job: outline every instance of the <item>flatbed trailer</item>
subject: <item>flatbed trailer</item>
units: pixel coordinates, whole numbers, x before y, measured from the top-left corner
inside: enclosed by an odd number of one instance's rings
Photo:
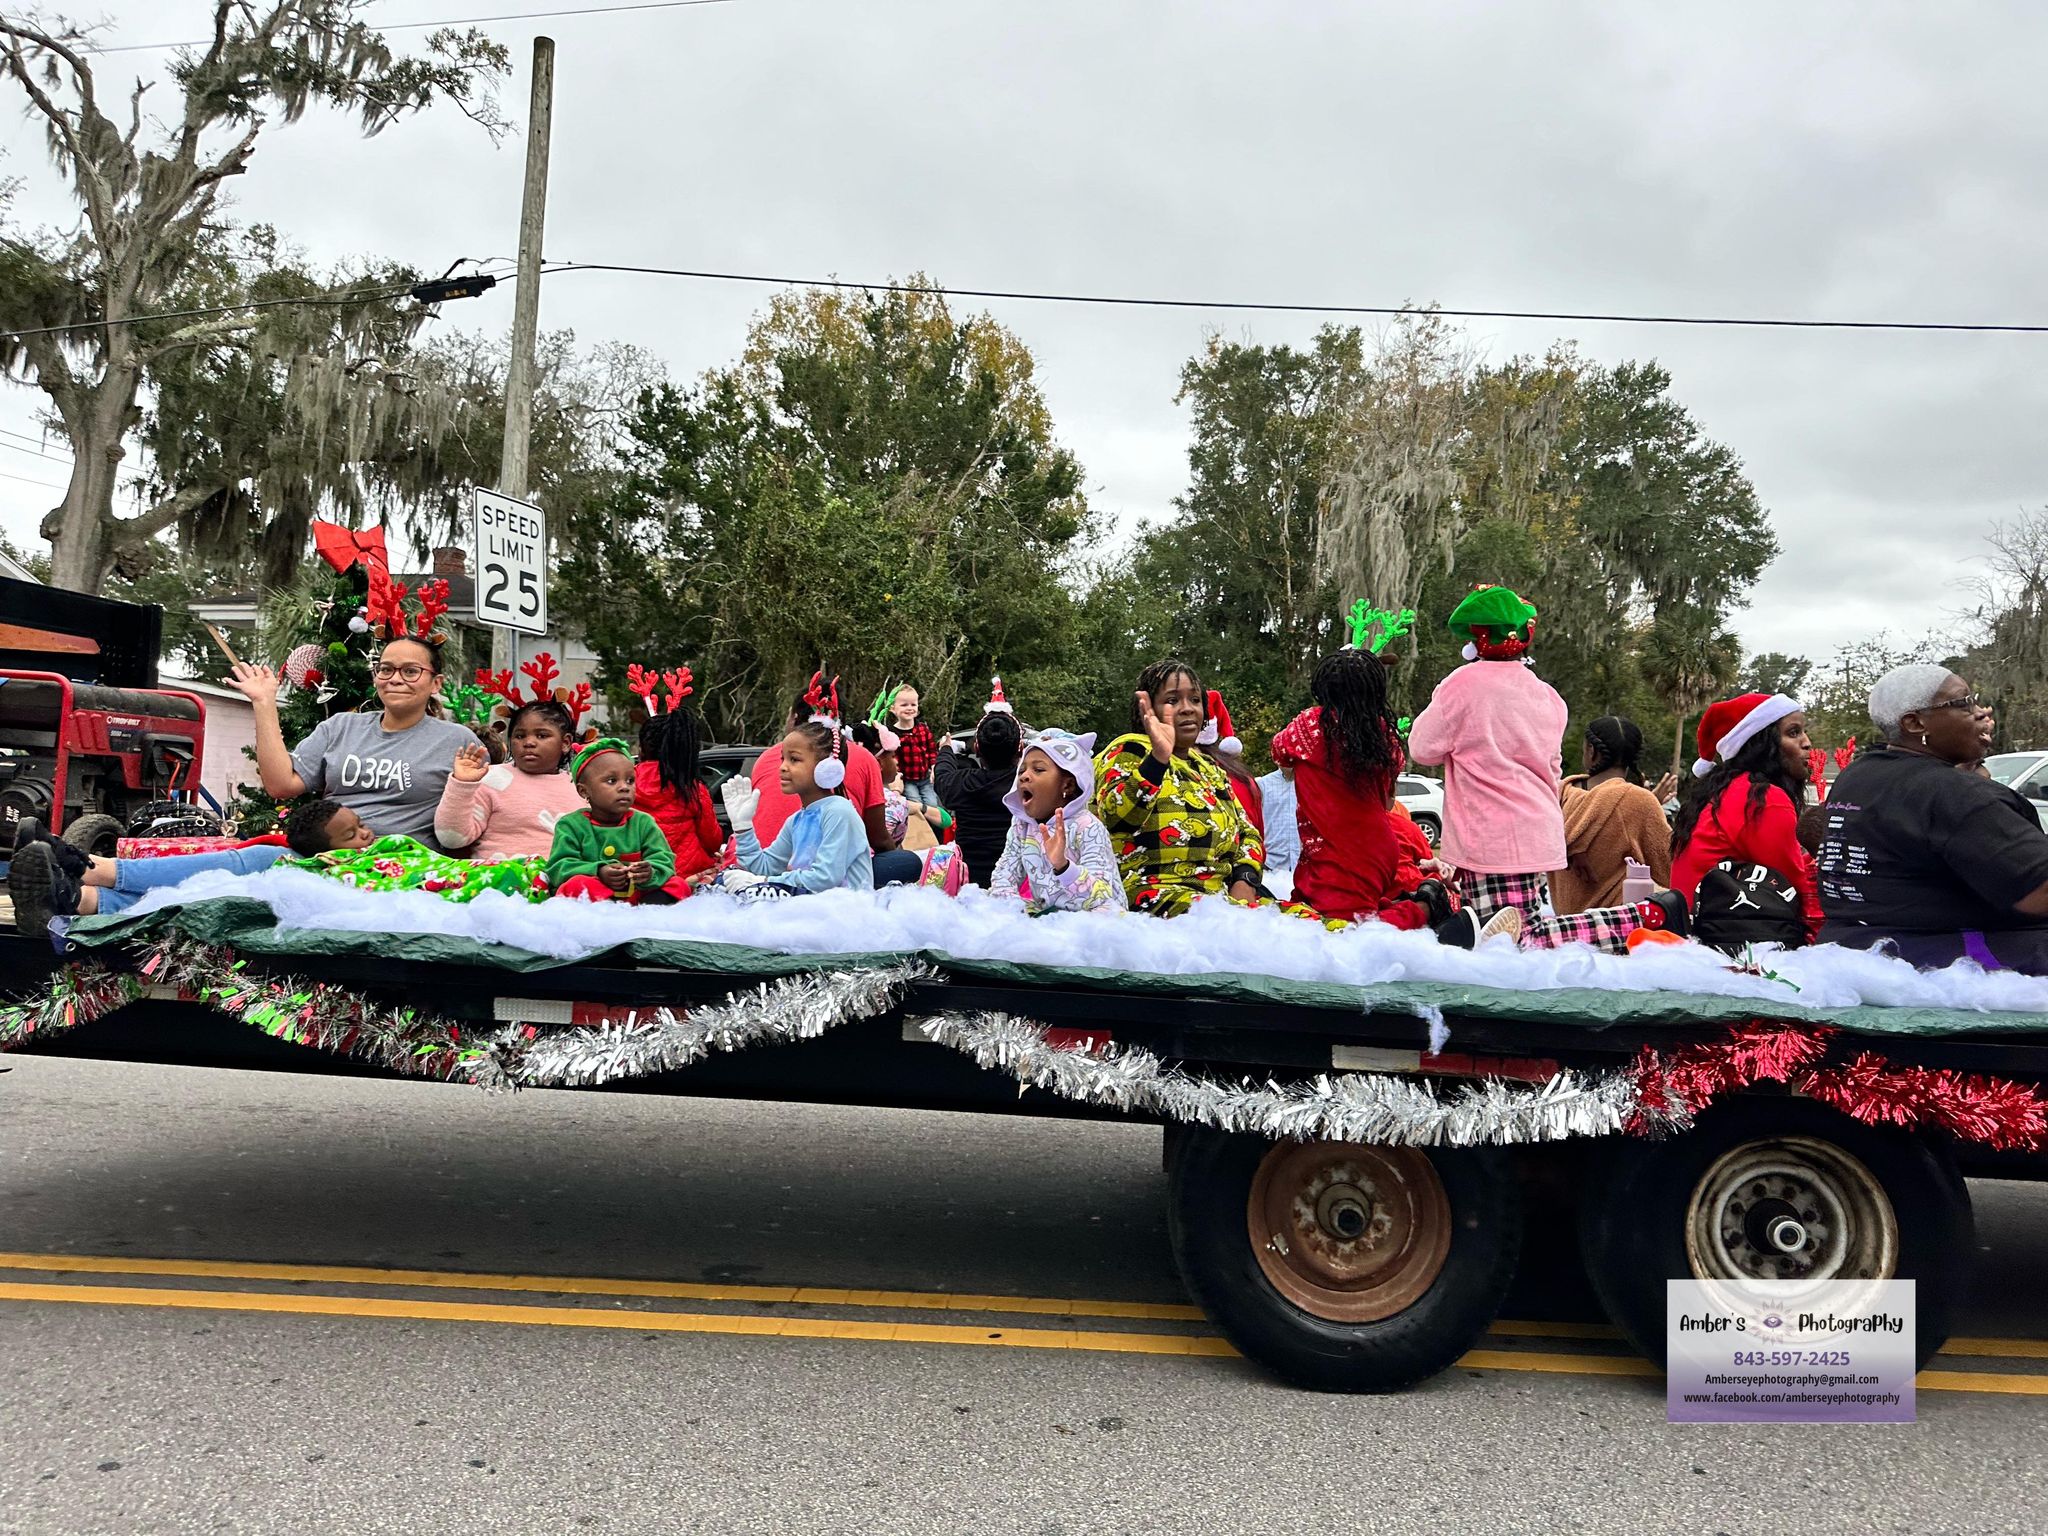
[[[1386,1391],[1417,1383],[1457,1360],[1493,1322],[1521,1255],[1539,1144],[1571,1157],[1576,1225],[1547,1205],[1525,1239],[1534,1248],[1578,1245],[1601,1305],[1638,1349],[1662,1360],[1666,1279],[1723,1274],[1788,1279],[1872,1276],[1916,1279],[1922,1362],[1945,1342],[1975,1253],[1965,1175],[2042,1178],[2048,1018],[1857,1007],[1826,1017],[1740,998],[1400,983],[1370,987],[1042,969],[939,955],[792,955],[689,942],[640,941],[572,963],[425,935],[285,934],[253,902],[215,901],[141,920],[92,923],[72,967],[22,938],[0,938],[0,995],[37,1001],[39,1028],[0,1043],[51,1054],[210,1066],[465,1079],[502,1087],[556,1086],[1052,1116],[1116,1116],[1162,1122],[1171,1246],[1189,1293],[1237,1348],[1291,1382],[1323,1390]],[[1851,1117],[1844,1083],[1893,1105],[1885,1125]]]

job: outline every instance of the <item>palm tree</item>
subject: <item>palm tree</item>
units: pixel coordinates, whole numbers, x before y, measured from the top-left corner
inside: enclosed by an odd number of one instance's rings
[[[1645,680],[1667,700],[1677,719],[1672,772],[1683,776],[1688,718],[1732,686],[1743,661],[1741,643],[1716,613],[1708,610],[1681,609],[1661,612],[1642,637],[1638,658]]]

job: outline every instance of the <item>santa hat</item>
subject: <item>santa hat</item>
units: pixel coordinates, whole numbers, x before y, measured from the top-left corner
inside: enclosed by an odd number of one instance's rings
[[[1013,708],[1006,698],[1002,680],[998,674],[992,678],[992,693],[984,708],[984,715],[992,713],[1014,714]]]
[[[1219,690],[1207,691],[1206,704],[1207,717],[1196,744],[1215,748],[1224,755],[1238,755],[1242,749],[1241,739],[1236,735],[1228,709]]]
[[[1703,715],[1695,737],[1699,756],[1693,766],[1693,775],[1704,778],[1718,762],[1725,762],[1761,732],[1804,708],[1799,702],[1780,694],[1751,693],[1712,704]]]

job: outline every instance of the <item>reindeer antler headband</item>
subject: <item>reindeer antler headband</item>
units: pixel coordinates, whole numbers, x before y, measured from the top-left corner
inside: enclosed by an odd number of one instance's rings
[[[627,667],[627,684],[629,691],[640,697],[650,718],[666,713],[673,713],[694,691],[692,669],[686,665],[678,669],[655,671],[633,663]],[[666,692],[665,703],[660,699],[659,693],[664,688]]]
[[[519,672],[528,678],[532,686],[531,699],[524,697],[514,682],[511,669],[493,670],[481,668],[476,671],[476,684],[486,692],[504,701],[496,711],[508,716],[524,705],[551,699],[565,708],[571,716],[572,730],[582,735],[594,735],[595,725],[585,728],[582,721],[593,705],[593,689],[588,681],[578,683],[573,689],[552,687],[561,672],[550,652],[540,652],[531,660],[520,665]]]
[[[369,570],[369,584],[365,614],[378,640],[416,639],[436,646],[446,641],[447,635],[439,627],[439,621],[449,610],[449,584],[444,578],[434,578],[421,584],[416,595],[418,611],[409,615],[406,605],[408,589],[404,583],[394,581],[385,569],[373,565]]]

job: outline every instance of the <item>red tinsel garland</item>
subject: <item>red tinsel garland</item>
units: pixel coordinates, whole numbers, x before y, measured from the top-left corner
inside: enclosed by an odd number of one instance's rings
[[[1690,1117],[1721,1095],[1765,1081],[1779,1082],[1862,1123],[1912,1129],[1936,1125],[1961,1139],[2003,1149],[2036,1149],[2048,1143],[2048,1101],[2033,1087],[2007,1079],[1919,1067],[1898,1067],[1867,1050],[1842,1067],[1820,1067],[1819,1061],[1834,1030],[1757,1022],[1738,1028],[1722,1041],[1684,1047],[1665,1055],[1645,1046],[1633,1066],[1640,1108],[1627,1127],[1631,1134],[1651,1134],[1659,1118]]]

